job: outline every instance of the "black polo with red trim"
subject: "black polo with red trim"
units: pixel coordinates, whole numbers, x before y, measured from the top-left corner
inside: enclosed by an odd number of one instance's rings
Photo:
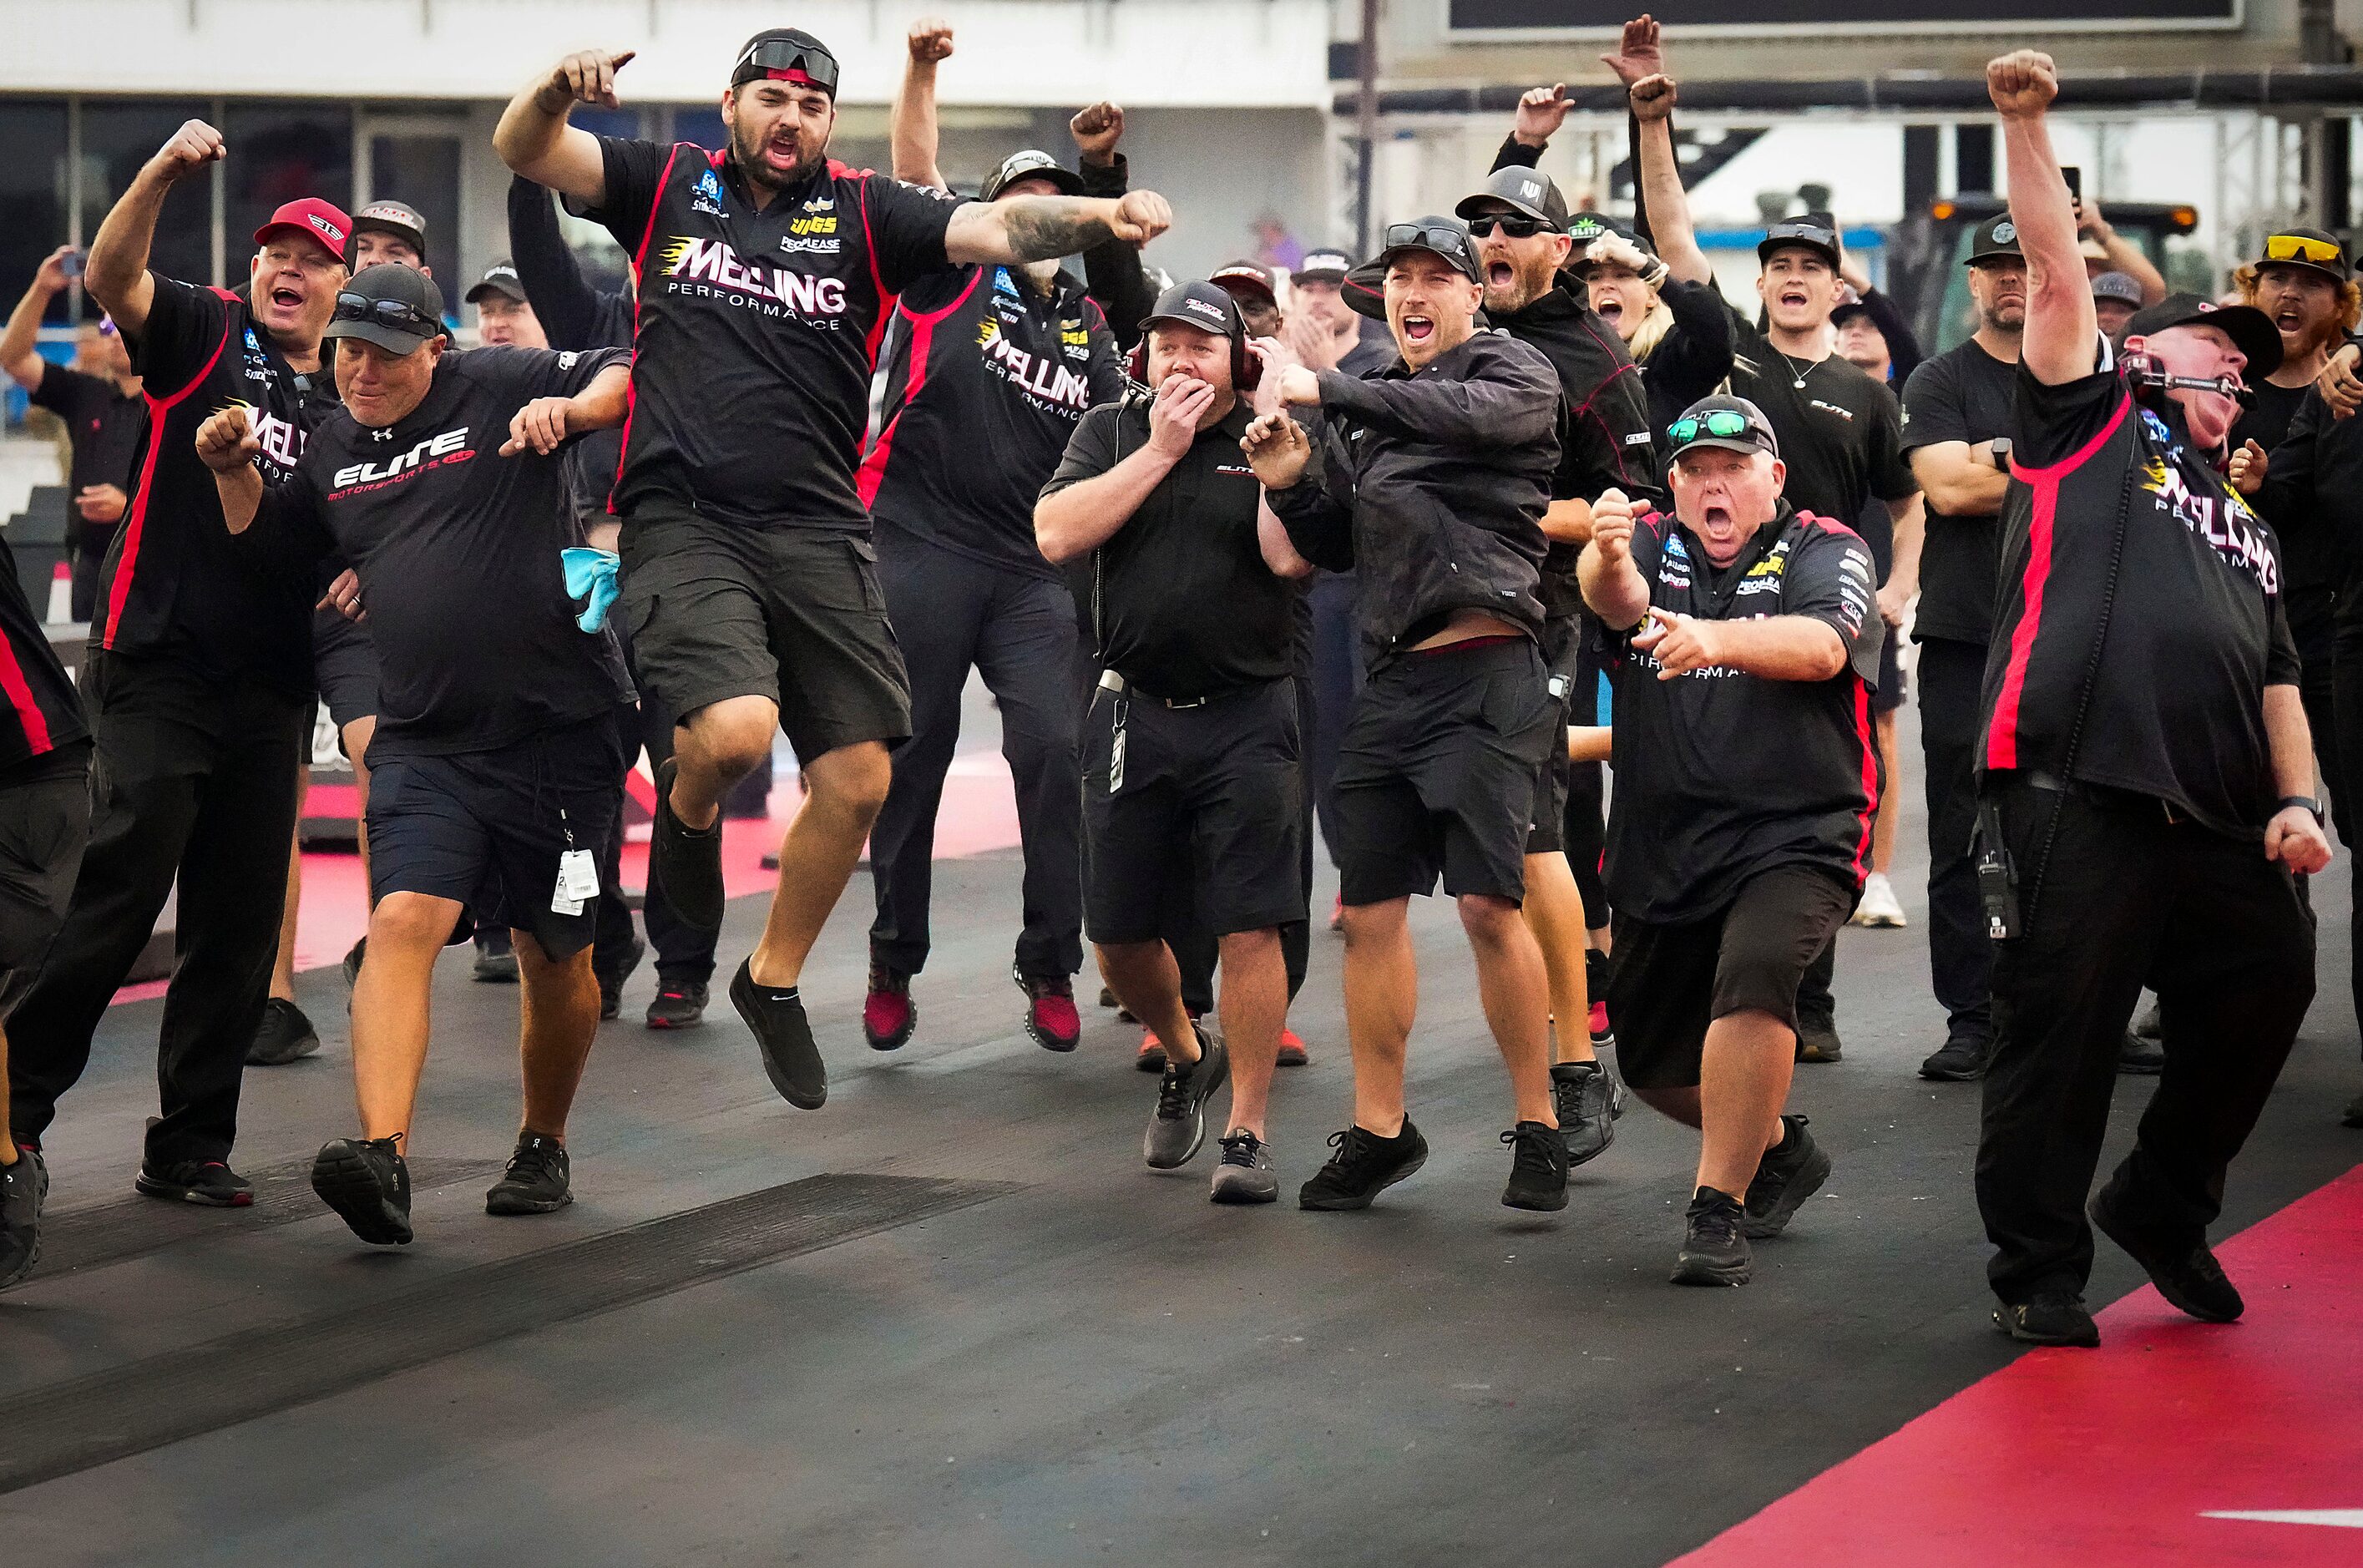
[[[1989,648],[1980,763],[1990,774],[2020,769],[2157,796],[2212,830],[2259,839],[2278,800],[2262,710],[2266,685],[2299,684],[2300,664],[2283,616],[2280,544],[2204,454],[2194,450],[2171,404],[2162,415],[2135,399],[2113,363],[2055,387],[2020,367],[1994,639]]]
[[[88,734],[77,694],[19,580],[16,561],[5,537],[0,537],[0,773],[71,744]]]
[[[126,517],[109,547],[93,635],[108,651],[171,657],[215,676],[250,675],[289,689],[308,689],[311,680],[311,612],[316,594],[308,576],[259,569],[235,549],[223,523],[216,483],[194,450],[196,428],[212,414],[234,405],[245,406],[262,447],[258,462],[267,483],[283,483],[300,459],[308,429],[338,406],[330,371],[298,375],[234,294],[157,276],[150,313],[140,332],[127,337],[150,415]]]
[[[1631,645],[1631,629],[1610,632],[1616,784],[1608,827],[1605,876],[1610,900],[1618,912],[1659,924],[1702,919],[1721,912],[1747,879],[1781,865],[1814,864],[1858,889],[1868,868],[1872,819],[1883,785],[1869,701],[1878,676],[1882,625],[1874,606],[1874,567],[1868,546],[1851,529],[1825,517],[1793,511],[1785,501],[1728,566],[1715,568],[1697,536],[1661,512],[1639,518],[1632,536],[1632,560],[1649,585],[1651,605],[1700,619],[1741,620],[1789,615],[1821,621],[1836,630],[1847,650],[1847,666],[1825,680],[1789,682],[1713,667],[1663,681],[1656,659]]]
[[[1064,579],[1038,552],[1032,524],[1034,506],[1088,408],[1118,399],[1125,385],[1117,346],[1100,308],[1063,270],[1043,289],[1015,267],[970,266],[925,277],[903,293],[890,330],[879,433],[858,474],[860,495],[873,516],[960,555],[1050,580]]]
[[[867,530],[870,520],[854,484],[875,361],[894,297],[918,277],[948,266],[943,237],[956,204],[946,195],[832,161],[760,208],[728,155],[693,146],[603,137],[605,197],[594,214],[633,257],[637,281],[633,403],[612,508],[627,518],[653,500],[688,508],[725,525]]]

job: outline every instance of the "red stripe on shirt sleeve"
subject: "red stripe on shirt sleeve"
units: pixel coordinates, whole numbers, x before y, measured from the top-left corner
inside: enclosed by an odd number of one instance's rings
[[[861,463],[857,478],[858,494],[865,508],[871,506],[882,482],[901,418],[928,381],[935,328],[971,298],[984,272],[983,267],[972,269],[969,283],[951,302],[937,311],[923,313],[903,309],[902,314],[911,324],[910,369],[901,404]]]
[[[220,339],[204,366],[188,384],[169,396],[160,399],[149,395],[150,431],[118,565],[109,590],[106,623],[100,646],[113,650],[136,572],[167,415],[205,382],[230,341],[234,322],[226,316]]]

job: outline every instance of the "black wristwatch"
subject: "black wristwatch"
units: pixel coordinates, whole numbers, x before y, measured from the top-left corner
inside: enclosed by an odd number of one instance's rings
[[[2301,795],[2291,795],[2280,798],[2277,805],[2277,812],[2292,807],[2302,807],[2313,817],[2318,826],[2322,826],[2324,818],[2324,810],[2322,803],[2318,798]]]

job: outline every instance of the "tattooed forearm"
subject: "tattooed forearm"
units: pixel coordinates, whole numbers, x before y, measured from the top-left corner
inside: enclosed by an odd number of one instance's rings
[[[1109,215],[1114,204],[1104,199],[1050,195],[1013,197],[994,205],[993,209],[1001,217],[1010,250],[1018,261],[1046,261],[1075,254],[1110,237]]]

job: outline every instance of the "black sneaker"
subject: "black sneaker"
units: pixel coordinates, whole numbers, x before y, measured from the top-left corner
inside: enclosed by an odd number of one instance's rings
[[[254,1198],[250,1184],[221,1161],[187,1161],[162,1167],[144,1162],[135,1180],[135,1188],[143,1195],[211,1207],[250,1207]]]
[[[1144,1162],[1151,1169],[1174,1169],[1189,1162],[1203,1145],[1205,1129],[1205,1105],[1228,1077],[1227,1051],[1223,1041],[1201,1025],[1194,1028],[1202,1055],[1188,1064],[1170,1060],[1163,1072],[1153,1113],[1144,1137]]]
[[[1604,1062],[1555,1063],[1550,1070],[1556,1113],[1565,1141],[1570,1166],[1583,1165],[1605,1151],[1613,1141],[1618,1085]]]
[[[2161,1073],[2165,1062],[2165,1047],[2158,1040],[2146,1038],[2128,1030],[2122,1041],[2116,1071],[2123,1075],[2152,1076]]]
[[[1991,1317],[1996,1328],[2018,1342],[2042,1346],[2098,1347],[2100,1340],[2097,1325],[2080,1295],[2063,1290],[2041,1291],[2028,1303],[1997,1305]]]
[[[272,996],[266,1001],[263,1016],[245,1057],[247,1065],[273,1066],[290,1063],[319,1050],[321,1041],[306,1015],[291,1000]]]
[[[1784,1141],[1764,1153],[1744,1197],[1744,1234],[1751,1240],[1769,1239],[1781,1235],[1799,1207],[1827,1180],[1833,1162],[1807,1131],[1808,1118],[1783,1115]]]
[[[502,1177],[486,1193],[486,1212],[496,1217],[550,1213],[571,1203],[571,1162],[567,1150],[558,1140],[528,1131],[520,1136]]]
[[[409,1218],[410,1184],[405,1162],[399,1151],[398,1139],[374,1140],[338,1139],[325,1143],[316,1158],[311,1177],[313,1191],[341,1218],[359,1239],[372,1245],[404,1245],[414,1239]]]
[[[1982,1078],[1990,1063],[1991,1043],[1989,1040],[1971,1034],[1958,1032],[1949,1035],[1942,1046],[1923,1062],[1918,1070],[1919,1076],[1932,1081],[1971,1082]]]
[[[2242,1317],[2245,1302],[2207,1246],[2203,1230],[2170,1239],[2136,1226],[2123,1214],[2124,1177],[2121,1170],[2092,1200],[2088,1210],[2093,1225],[2141,1265],[2164,1299],[2188,1316],[2210,1323],[2230,1323]]]
[[[620,963],[614,966],[611,972],[599,973],[597,977],[601,1000],[600,1018],[603,1021],[616,1018],[620,1016],[621,992],[625,984],[644,961],[648,949],[647,943],[636,934],[632,938],[628,948]]]
[[[1533,1211],[1558,1211],[1567,1207],[1570,1151],[1561,1129],[1537,1122],[1521,1121],[1500,1138],[1513,1151],[1513,1169],[1501,1201],[1504,1207]]]
[[[1740,1200],[1710,1186],[1699,1186],[1686,1212],[1686,1235],[1670,1278],[1673,1284],[1692,1285],[1743,1285],[1750,1281],[1752,1253],[1744,1232],[1745,1213]]]
[[[683,1029],[702,1025],[710,995],[706,982],[664,981],[645,1012],[646,1028],[654,1030]]]
[[[497,984],[516,984],[520,978],[510,933],[505,929],[479,929],[474,939],[474,955],[471,979],[478,983]]]
[[[366,935],[354,943],[341,962],[341,972],[349,991],[355,985],[365,957]]]
[[[793,986],[783,991],[760,985],[751,979],[750,960],[743,961],[729,987],[730,1001],[756,1037],[765,1071],[776,1091],[792,1105],[807,1110],[821,1107],[827,1096],[826,1069],[814,1039],[798,991]]]
[[[1399,1133],[1390,1140],[1353,1125],[1326,1140],[1337,1153],[1299,1190],[1300,1207],[1311,1210],[1337,1211],[1367,1208],[1379,1192],[1414,1174],[1426,1162],[1429,1149],[1407,1116]]]
[[[18,1283],[31,1271],[39,1257],[39,1223],[48,1186],[46,1168],[38,1151],[19,1145],[17,1162],[0,1170],[0,1290]]]
[[[721,818],[704,831],[691,830],[675,816],[669,802],[676,772],[675,761],[669,759],[658,768],[655,782],[656,809],[650,841],[649,876],[684,923],[704,931],[718,931],[724,917],[726,898],[721,865]]]
[[[1833,1024],[1809,1024],[1801,1022],[1797,1028],[1795,1060],[1800,1062],[1817,1064],[1834,1063],[1842,1060],[1842,1043]]]

